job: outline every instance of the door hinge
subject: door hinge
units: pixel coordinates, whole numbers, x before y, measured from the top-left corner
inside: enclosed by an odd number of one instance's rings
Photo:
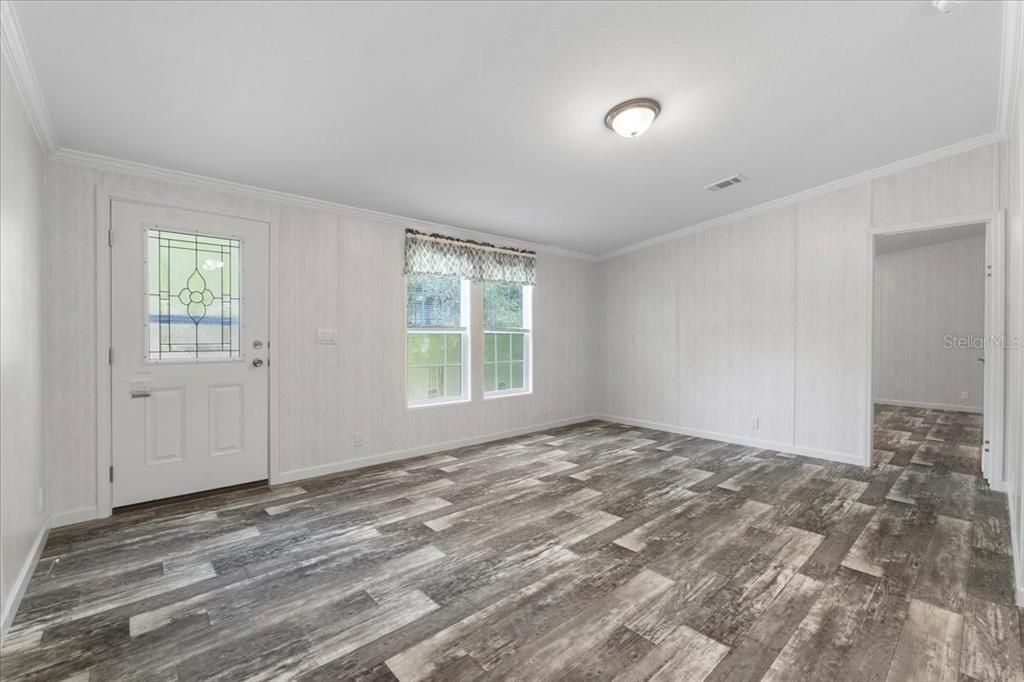
[[[109,468],[109,481],[112,483],[114,480],[114,468],[112,464]]]
[[[113,362],[113,354],[112,347],[108,347],[108,365],[112,366]]]
[[[108,229],[108,246],[112,246],[113,242],[112,229]]]

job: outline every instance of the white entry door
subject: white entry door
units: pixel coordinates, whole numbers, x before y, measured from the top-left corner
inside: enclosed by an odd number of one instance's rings
[[[111,204],[112,472],[113,503],[115,507],[260,480],[268,478],[268,433],[269,227],[267,223],[188,210],[115,200]]]

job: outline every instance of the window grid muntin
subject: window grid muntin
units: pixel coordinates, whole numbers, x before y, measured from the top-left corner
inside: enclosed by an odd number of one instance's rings
[[[485,338],[484,388],[486,394],[520,392],[529,390],[528,374],[529,346],[529,331],[486,331]],[[519,349],[516,353],[514,339],[519,339]],[[519,381],[516,383],[517,369]],[[506,380],[503,388],[502,379]]]
[[[464,320],[462,282],[454,277],[439,275],[410,274],[406,276],[406,318],[407,328],[462,328]],[[424,292],[433,288],[434,297],[423,297]]]
[[[470,284],[468,280],[458,280],[459,304],[459,326],[409,326],[410,317],[409,304],[409,275],[406,275],[406,305],[407,339],[405,354],[406,360],[406,399],[409,406],[422,406],[466,401],[470,399],[470,379],[469,362],[470,340],[468,330],[468,324],[470,316]],[[444,342],[445,362],[412,364],[410,360],[410,336],[428,334],[439,334],[447,337],[458,336],[460,340],[460,350],[458,362],[450,357],[448,342]],[[422,369],[442,369],[444,385],[439,396],[412,398],[411,391],[413,387],[412,371]],[[460,384],[458,392],[448,396],[448,370],[459,369]]]
[[[522,328],[507,328],[484,326],[484,361],[483,366],[484,376],[483,387],[485,397],[492,397],[532,392],[532,299],[533,287],[526,285],[511,285],[521,287],[521,318]],[[509,355],[507,359],[500,357],[498,345],[500,336],[507,336]],[[486,288],[489,284],[484,282],[484,320],[493,322],[495,316],[488,314]],[[514,367],[521,363],[522,377],[521,385],[514,385]],[[521,352],[513,359],[512,338],[521,338]],[[509,380],[506,388],[499,388],[502,377],[507,376]],[[491,343],[495,344],[492,349]]]
[[[407,333],[408,385],[407,396],[410,402],[430,401],[459,398],[462,394],[462,372],[464,352],[464,336],[463,332],[411,329]],[[443,357],[441,362],[413,362],[411,349],[413,338],[434,339],[430,337],[442,337],[441,346]],[[411,392],[414,384],[412,377],[416,371],[424,370],[429,372],[438,371],[440,378],[440,391],[437,395],[413,396]],[[449,381],[452,370],[458,370],[458,391],[453,394]],[[452,344],[453,339],[458,341],[458,348],[453,351]],[[428,387],[433,378],[428,376]],[[431,354],[428,349],[425,355]]]

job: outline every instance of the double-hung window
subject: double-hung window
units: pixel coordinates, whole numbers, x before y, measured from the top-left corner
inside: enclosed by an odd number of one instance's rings
[[[513,283],[483,282],[484,366],[484,392],[487,397],[508,394],[523,393],[531,391],[531,369],[532,287]]]
[[[418,274],[408,274],[406,278],[407,302],[407,401],[412,406],[465,400],[470,398],[468,372],[469,281],[453,276]]]
[[[406,398],[410,407],[467,401],[482,391],[485,398],[532,392],[532,295],[535,281],[536,257],[535,252],[435,234],[429,234],[408,228],[405,237],[406,316]],[[470,347],[483,349],[483,357],[471,356]]]

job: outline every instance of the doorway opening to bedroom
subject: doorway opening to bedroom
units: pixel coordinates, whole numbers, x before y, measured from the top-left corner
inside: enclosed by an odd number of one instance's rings
[[[888,497],[912,503],[936,487],[974,489],[978,478],[993,479],[993,432],[999,423],[987,413],[996,409],[995,391],[1002,391],[988,365],[1001,363],[1007,340],[1001,336],[1001,319],[995,316],[992,260],[994,227],[990,221],[880,233],[873,236],[872,298],[872,465],[902,470]]]

